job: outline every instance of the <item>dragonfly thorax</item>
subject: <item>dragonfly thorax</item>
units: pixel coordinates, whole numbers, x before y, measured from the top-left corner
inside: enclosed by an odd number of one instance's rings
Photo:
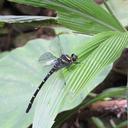
[[[62,54],[60,58],[61,59],[63,63],[67,63],[71,64],[76,61],[78,57],[74,54],[70,54],[72,55],[70,56],[66,54]]]
[[[62,54],[60,57],[60,58],[57,59],[55,65],[54,64],[54,69],[57,71],[62,68],[67,67],[68,67],[74,63],[77,59],[77,56],[74,54],[73,54],[70,56],[66,54]]]

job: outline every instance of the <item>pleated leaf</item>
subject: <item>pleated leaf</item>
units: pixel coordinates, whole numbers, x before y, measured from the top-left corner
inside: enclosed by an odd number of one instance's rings
[[[77,66],[71,71],[69,73],[65,73],[66,86],[58,84],[60,81],[59,77],[56,77],[55,82],[51,81],[55,78],[50,77],[52,78],[47,82],[50,87],[49,87],[47,91],[51,94],[48,95],[44,90],[40,95],[39,101],[36,108],[36,112],[34,118],[34,122],[33,127],[36,128],[40,128],[44,127],[46,128],[50,128],[54,122],[54,118],[55,118],[57,114],[63,111],[71,109],[75,107],[81,103],[85,98],[91,90],[93,90],[96,86],[93,81],[98,73],[106,66],[114,61],[119,55],[127,43],[128,37],[126,33],[118,33],[113,36],[111,36],[106,40],[104,42],[100,43],[98,47],[88,53],[88,57],[86,53],[82,56],[87,56],[81,60],[84,64]],[[88,42],[85,46],[85,49],[90,47],[88,47]],[[90,45],[93,41],[89,43]],[[54,88],[53,85],[56,85]]]
[[[66,27],[67,27],[76,31],[77,31],[88,34],[93,34],[105,31],[111,31],[109,30],[118,31],[124,31],[124,29],[116,19],[110,14],[102,8],[93,2],[94,1],[88,0],[56,0],[52,1],[48,0],[41,0],[43,1],[37,0],[9,0],[11,1],[20,3],[25,4],[27,4],[38,7],[44,7],[53,9],[57,11],[58,13],[58,22]]]

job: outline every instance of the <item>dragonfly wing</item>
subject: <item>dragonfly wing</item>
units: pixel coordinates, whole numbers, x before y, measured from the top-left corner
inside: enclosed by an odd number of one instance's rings
[[[58,57],[60,57],[63,53],[64,55],[64,51],[60,40],[59,36],[56,36],[56,37],[53,41],[50,46],[50,50],[54,52],[53,53],[57,54]]]
[[[54,65],[55,63],[57,58],[51,53],[49,52],[45,52],[47,53],[42,54],[39,59],[40,64],[41,63],[45,66]]]

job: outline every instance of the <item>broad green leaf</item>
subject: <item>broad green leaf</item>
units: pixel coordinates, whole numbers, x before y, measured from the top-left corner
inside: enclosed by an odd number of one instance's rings
[[[5,16],[0,16],[0,22],[11,23],[22,23],[26,22],[39,21],[43,21],[46,20],[44,21],[51,20],[55,20],[55,18],[54,17],[42,16],[22,16],[8,15],[3,15]]]
[[[26,114],[25,111],[29,102],[30,99],[33,93],[44,77],[47,74],[48,70],[44,70],[44,68],[42,68],[41,64],[39,64],[38,60],[40,56],[41,55],[49,50],[49,45],[50,43],[54,43],[54,41],[50,41],[39,39],[32,41],[22,48],[18,48],[15,50],[9,53],[4,58],[3,56],[0,60],[0,96],[1,100],[0,105],[0,127],[3,128],[25,128],[29,126],[32,122],[34,107],[33,105],[33,107],[29,114]],[[84,41],[90,37],[79,35],[73,36],[75,35],[70,35],[70,36],[69,40],[73,42],[69,45],[67,41],[66,46],[74,46],[71,44],[77,44],[73,47],[77,46],[76,47],[85,43]]]
[[[77,31],[88,34],[93,34],[105,31],[111,31],[109,30],[118,31],[124,31],[124,29],[114,17],[102,8],[93,2],[88,0],[84,1],[86,0],[53,0],[55,1],[45,0],[42,1],[38,0],[28,0],[30,1],[24,0],[9,0],[11,1],[24,4],[27,4],[38,7],[45,7],[53,9],[57,11],[58,13],[58,22],[63,25],[67,27],[76,31]]]
[[[50,78],[42,89],[39,95],[39,101],[36,108],[34,119],[34,125],[33,127],[37,128],[41,127],[50,128],[52,125],[56,116],[59,112],[73,108],[80,104],[85,98],[91,90],[95,88],[96,85],[91,85],[90,83],[96,76],[100,72],[104,69],[104,67],[113,62],[120,54],[123,49],[127,43],[128,37],[127,33],[118,33],[109,32],[103,33],[97,35],[93,38],[87,37],[79,34],[63,35],[59,37],[60,39],[61,45],[66,53],[70,54],[75,53],[78,55],[81,65],[72,66],[70,71],[63,70],[66,82],[65,87],[63,84],[62,77],[56,73]],[[34,40],[27,44],[25,47],[16,49],[0,60],[0,95],[1,99],[0,106],[0,127],[5,128],[16,128],[18,127],[23,128],[28,126],[32,122],[34,106],[29,114],[25,114],[25,110],[33,93],[42,80],[45,76],[47,74],[48,70],[44,68],[38,63],[38,59],[40,55],[48,51],[49,51],[55,54],[50,48],[52,44],[56,42],[56,40],[52,41],[48,41],[40,39]]]
[[[0,52],[0,59],[5,56],[9,54],[9,52]]]

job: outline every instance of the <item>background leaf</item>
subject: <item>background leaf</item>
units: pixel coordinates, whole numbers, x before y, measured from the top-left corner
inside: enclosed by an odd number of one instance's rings
[[[97,128],[106,128],[104,124],[100,118],[93,117],[91,118],[92,122],[93,123],[94,123]]]
[[[124,29],[119,23],[112,15],[107,12],[102,8],[90,0],[91,1],[87,0],[86,1],[82,0],[78,2],[77,0],[56,0],[52,1],[48,0],[39,1],[41,0],[28,0],[30,1],[22,0],[9,0],[11,1],[24,4],[27,4],[38,7],[44,7],[53,9],[57,11],[58,11],[58,22],[64,26],[74,30],[77,31],[88,34],[93,34],[105,31],[111,31],[109,30],[118,31],[124,31]]]
[[[4,25],[4,23],[2,22],[0,22],[0,27],[1,29]]]
[[[5,16],[0,16],[0,22],[11,23],[22,23],[26,22],[39,21],[44,21],[45,20],[46,21],[51,20],[55,20],[55,18],[54,17],[42,16],[22,16],[8,15],[3,15]]]
[[[60,128],[61,125],[68,119],[76,112],[80,109],[82,109],[86,107],[91,104],[101,100],[104,100],[105,98],[118,97],[125,97],[126,92],[127,88],[126,86],[126,88],[124,87],[121,88],[121,87],[117,88],[114,88],[108,89],[103,92],[95,97],[96,98],[92,97],[88,97],[79,105],[71,110],[69,110],[65,112],[60,113],[56,118],[55,121],[54,126],[53,124],[52,128]],[[98,74],[97,78],[101,77],[101,80],[103,76],[101,76],[102,75],[104,74],[102,73],[101,72],[100,77]],[[104,78],[106,75],[105,73],[105,75]],[[105,71],[106,73],[106,70]]]
[[[120,0],[116,1],[118,0],[110,0],[106,2],[109,4],[109,8],[110,6],[113,12],[121,23],[125,26],[128,26],[128,17],[127,19],[128,12],[126,10],[128,7],[128,1],[126,0],[127,1]]]

